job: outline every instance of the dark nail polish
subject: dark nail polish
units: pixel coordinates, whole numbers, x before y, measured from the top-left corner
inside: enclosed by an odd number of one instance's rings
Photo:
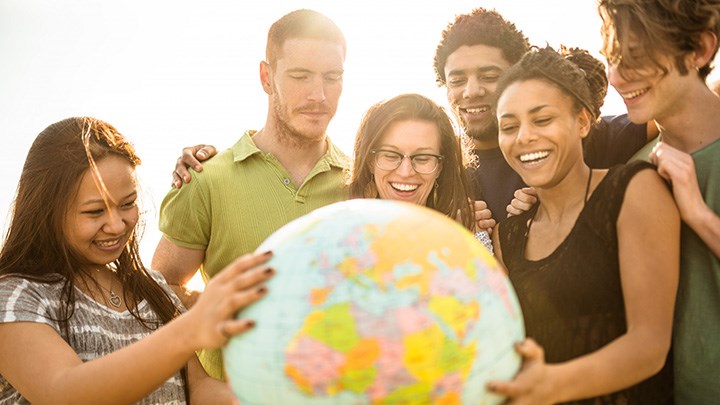
[[[263,286],[264,287],[261,287],[257,289],[257,293],[260,295],[265,294],[267,292],[267,288]]]
[[[270,267],[269,267],[263,271],[267,275],[271,275],[275,273],[275,272],[274,268]]]

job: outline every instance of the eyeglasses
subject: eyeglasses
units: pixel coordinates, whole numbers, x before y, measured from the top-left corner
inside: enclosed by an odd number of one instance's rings
[[[383,170],[390,171],[397,169],[405,158],[409,158],[412,166],[415,171],[420,174],[428,174],[432,173],[437,169],[439,162],[443,159],[443,155],[420,153],[422,154],[405,155],[394,151],[378,149],[379,150],[371,150],[371,152],[375,158],[375,162],[377,167]]]

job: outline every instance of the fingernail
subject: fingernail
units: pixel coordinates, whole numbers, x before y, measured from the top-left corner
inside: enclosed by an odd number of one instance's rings
[[[490,391],[495,391],[496,389],[496,385],[493,383],[488,383],[486,386],[486,388]]]
[[[266,293],[267,292],[267,288],[264,286],[259,288],[256,291],[258,295],[262,295]]]
[[[197,157],[204,157],[206,156],[206,152],[201,150],[202,151],[198,151],[197,155],[199,156]]]
[[[268,268],[264,270],[264,272],[266,275],[270,275],[275,273],[275,272],[274,268],[270,267],[268,267]]]
[[[175,181],[172,183],[172,187],[177,188],[179,188],[179,183],[181,182],[177,181]]]
[[[273,253],[272,250],[269,250],[264,252],[260,255],[268,257],[272,256]]]
[[[256,322],[253,320],[247,320],[246,325],[248,328],[252,328],[256,326]]]

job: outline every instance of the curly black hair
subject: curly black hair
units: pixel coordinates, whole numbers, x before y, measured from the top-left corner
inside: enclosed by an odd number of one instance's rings
[[[589,87],[593,109],[591,111],[596,117],[600,117],[600,110],[604,103],[608,88],[608,80],[604,63],[590,54],[588,51],[580,48],[568,48],[562,45],[560,47],[559,54],[567,60],[571,61],[583,71]]]
[[[548,46],[544,48],[534,47],[523,56],[520,61],[507,70],[498,83],[496,90],[497,99],[499,99],[503,92],[512,84],[516,82],[537,79],[543,80],[555,86],[574,98],[577,110],[584,108],[593,116],[593,121],[599,117],[599,107],[595,108],[596,103],[587,78],[588,74],[576,64]]]
[[[511,64],[516,63],[529,48],[529,42],[522,32],[518,30],[514,24],[504,19],[497,11],[480,8],[476,8],[469,13],[456,16],[455,20],[448,25],[442,34],[442,38],[436,49],[434,60],[434,67],[438,86],[446,85],[445,66],[448,57],[461,46],[485,45],[500,49],[505,59]]]

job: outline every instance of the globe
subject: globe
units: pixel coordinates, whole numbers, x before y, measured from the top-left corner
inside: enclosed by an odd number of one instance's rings
[[[512,287],[490,252],[458,223],[431,209],[405,203],[382,200],[353,200],[324,207],[293,221],[275,232],[257,250],[272,250],[274,254],[269,263],[278,272],[268,283],[268,295],[242,312],[241,316],[257,320],[255,329],[231,339],[223,350],[226,375],[234,393],[242,404],[494,404],[503,402],[504,398],[487,392],[485,387],[488,380],[511,380],[522,362],[512,345],[524,338],[522,315]]]

